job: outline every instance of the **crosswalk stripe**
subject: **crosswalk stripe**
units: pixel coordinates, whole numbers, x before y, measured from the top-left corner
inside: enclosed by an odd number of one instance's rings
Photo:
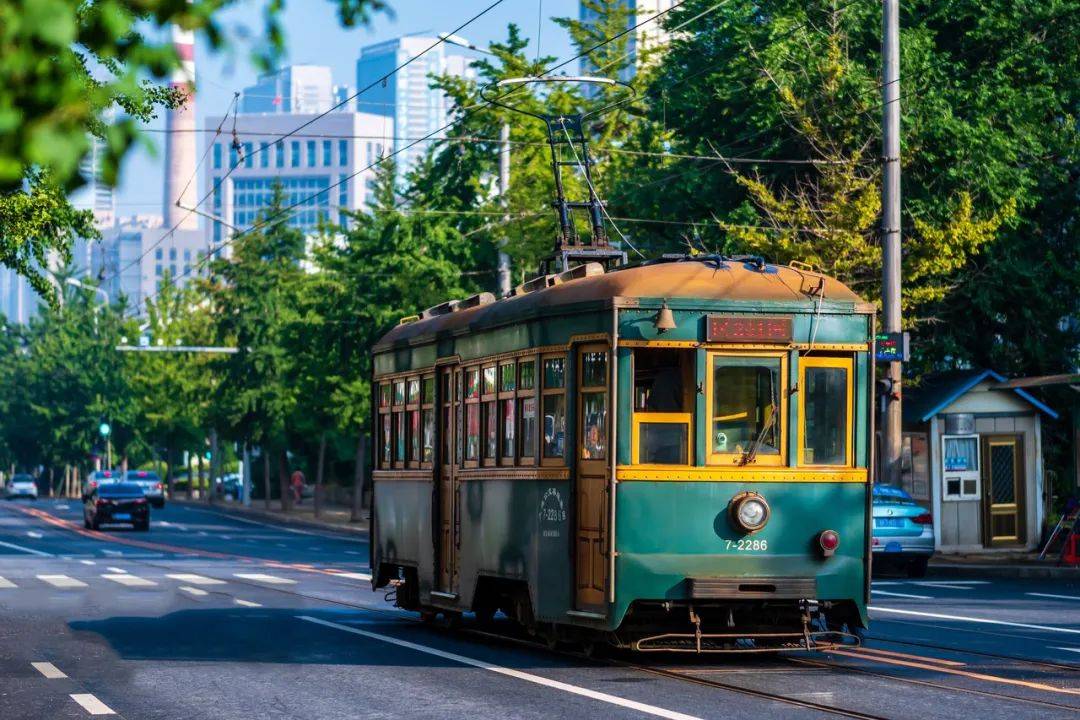
[[[83,559],[84,560],[80,560],[80,563],[86,565],[96,565],[95,561],[91,560]]]
[[[192,595],[193,596],[200,597],[208,595],[208,592],[204,590],[198,588],[186,586],[181,586],[179,589]]]
[[[127,571],[121,568],[113,567],[109,567],[107,568],[111,573],[123,574],[127,573]]]
[[[15,588],[18,586],[14,583],[1,576],[0,577],[0,589]]]
[[[38,579],[55,587],[64,589],[71,588],[78,588],[87,587],[87,584],[81,581],[65,575],[36,575]]]
[[[113,715],[116,713],[92,694],[71,694],[70,697],[86,710],[90,715]]]
[[[194,585],[218,585],[225,584],[225,581],[195,574],[179,573],[177,574],[167,574],[166,577],[188,583]]]
[[[144,587],[155,586],[158,584],[154,581],[124,573],[126,574],[104,574],[100,577],[119,584],[131,587]]]
[[[262,605],[258,603],[241,599],[239,598],[234,598],[235,604],[245,607],[262,607]]]
[[[270,584],[297,584],[296,580],[266,574],[252,573],[234,573],[234,577]]]
[[[59,670],[56,666],[49,662],[40,661],[42,662],[31,662],[32,667],[39,671],[46,679],[62,679],[68,677],[66,674]]]

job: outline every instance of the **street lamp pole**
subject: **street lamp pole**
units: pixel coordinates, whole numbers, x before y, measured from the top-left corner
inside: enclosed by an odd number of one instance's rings
[[[882,55],[883,145],[882,228],[883,283],[882,290],[884,329],[887,334],[902,332],[901,313],[901,211],[900,70],[899,0],[883,0],[883,51]],[[892,361],[887,364],[888,394],[882,399],[885,404],[882,443],[882,474],[885,484],[899,487],[901,483],[902,424],[901,388],[902,362]]]

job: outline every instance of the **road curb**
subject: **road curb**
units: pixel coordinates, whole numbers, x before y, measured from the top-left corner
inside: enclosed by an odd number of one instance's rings
[[[1080,568],[1076,567],[1021,565],[970,564],[963,563],[933,563],[928,566],[927,576],[972,577],[987,577],[1025,579],[1065,579],[1080,580]]]
[[[369,521],[365,520],[354,525],[346,525],[305,518],[299,518],[268,511],[221,503],[207,504],[202,502],[181,500],[169,500],[170,503],[195,509],[215,511],[227,515],[232,515],[242,518],[248,518],[279,525],[313,529],[334,531],[350,535],[362,535],[367,536],[369,532]]]

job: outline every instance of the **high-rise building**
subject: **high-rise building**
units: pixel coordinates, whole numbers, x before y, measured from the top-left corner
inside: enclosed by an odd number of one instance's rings
[[[444,93],[431,88],[431,76],[449,75],[474,79],[476,73],[470,66],[471,59],[463,55],[447,52],[445,44],[432,45],[438,41],[435,36],[409,35],[362,48],[356,67],[358,91],[377,81],[376,86],[364,92],[356,101],[358,110],[392,117],[396,135],[394,142],[395,160],[401,175],[429,150],[430,143],[422,142],[409,147],[411,143],[432,133],[437,137],[443,136],[438,130],[449,122],[451,103]],[[397,72],[392,72],[411,58],[423,55]],[[377,82],[386,75],[386,82]]]
[[[244,114],[265,113],[298,114],[315,114],[329,111],[337,102],[330,67],[317,65],[292,65],[271,73],[260,76],[257,83],[242,90],[239,112]]]
[[[246,229],[255,224],[270,205],[275,183],[281,183],[285,205],[297,205],[290,211],[289,224],[309,234],[316,232],[321,221],[342,221],[340,211],[362,209],[369,199],[376,171],[369,167],[387,152],[394,136],[394,126],[392,117],[370,113],[334,112],[320,116],[311,114],[239,114],[236,118],[236,138],[240,148],[234,148],[232,137],[221,136],[212,140],[202,196],[210,198],[204,206],[208,213],[222,221],[209,221],[209,244],[216,245],[226,240],[234,228]],[[215,130],[223,118],[211,117],[204,122],[207,129]],[[311,121],[294,135],[284,136]]]
[[[626,24],[629,28],[642,24],[637,30],[627,37],[627,52],[632,60],[622,72],[620,79],[627,81],[632,78],[642,63],[652,59],[645,51],[659,48],[667,44],[670,38],[670,33],[664,29],[663,25],[666,15],[647,23],[649,19],[669,10],[676,4],[676,0],[622,0],[622,4],[631,10]],[[590,23],[597,21],[597,14],[583,3],[580,7],[579,17],[582,22]],[[581,60],[583,74],[591,74],[597,70],[587,56]]]

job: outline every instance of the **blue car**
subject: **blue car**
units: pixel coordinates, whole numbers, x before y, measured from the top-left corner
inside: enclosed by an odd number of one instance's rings
[[[874,485],[872,499],[872,542],[873,562],[875,567],[892,566],[905,571],[909,577],[920,578],[925,576],[928,562],[935,549],[932,514],[921,506],[904,490],[890,486]]]

